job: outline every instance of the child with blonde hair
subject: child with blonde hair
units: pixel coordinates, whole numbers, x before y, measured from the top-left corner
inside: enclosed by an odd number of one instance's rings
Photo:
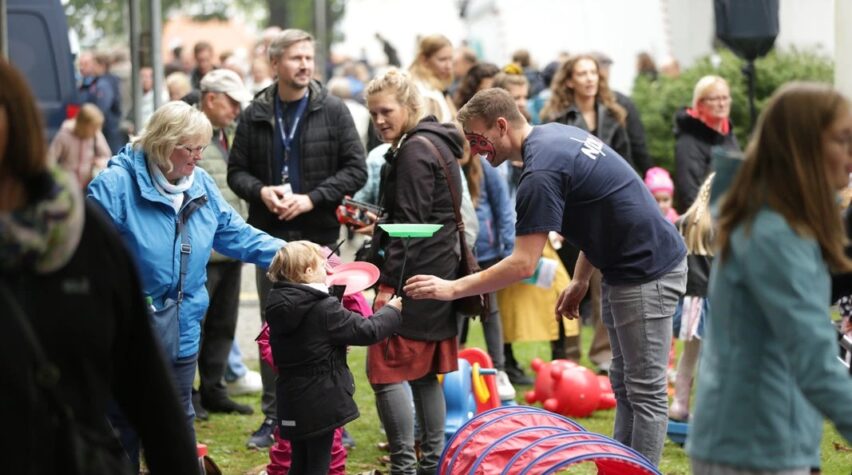
[[[402,300],[397,296],[370,318],[363,318],[360,314],[347,310],[338,299],[330,295],[326,282],[327,257],[316,244],[305,241],[293,241],[278,251],[267,274],[273,284],[267,300],[266,313],[273,358],[279,375],[276,385],[280,437],[291,442],[292,458],[289,475],[325,473],[329,471],[334,430],[360,416],[354,400],[354,380],[346,361],[346,345],[368,346],[388,337],[402,323],[401,314]]]
[[[686,291],[679,304],[673,323],[673,335],[683,340],[684,346],[678,365],[674,386],[674,398],[669,410],[669,417],[674,420],[681,421],[687,420],[689,415],[689,399],[700,350],[700,342],[703,335],[706,316],[708,312],[707,287],[713,253],[713,224],[709,206],[711,188],[715,173],[711,173],[701,186],[696,199],[676,224],[685,241],[688,252],[687,258],[688,268]]]

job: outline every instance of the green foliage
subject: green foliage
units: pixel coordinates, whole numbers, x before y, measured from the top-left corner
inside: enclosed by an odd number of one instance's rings
[[[725,78],[731,86],[732,106],[731,117],[738,140],[744,147],[751,127],[746,79],[742,73],[744,62],[728,50],[720,50],[719,55],[721,60],[717,68],[713,67],[709,56],[699,60],[677,78],[660,77],[654,82],[643,76],[638,77],[634,85],[632,98],[640,112],[645,127],[648,150],[657,165],[674,171],[674,149],[673,120],[675,112],[682,107],[691,105],[694,84],[704,75],[715,74]],[[772,93],[784,83],[796,80],[833,81],[833,61],[817,52],[792,50],[775,51],[755,62],[756,75],[755,102],[758,114]]]

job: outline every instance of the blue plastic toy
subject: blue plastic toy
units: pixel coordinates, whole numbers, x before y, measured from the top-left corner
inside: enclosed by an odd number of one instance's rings
[[[675,443],[682,446],[685,444],[687,436],[688,428],[688,423],[683,422],[679,422],[669,419],[667,429],[667,434],[670,440]]]

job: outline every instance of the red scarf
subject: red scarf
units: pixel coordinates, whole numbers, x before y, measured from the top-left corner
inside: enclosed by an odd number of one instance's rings
[[[730,131],[730,122],[727,118],[721,119],[711,116],[708,114],[703,114],[697,110],[692,108],[687,108],[686,113],[690,116],[700,121],[710,128],[724,136],[728,135]]]

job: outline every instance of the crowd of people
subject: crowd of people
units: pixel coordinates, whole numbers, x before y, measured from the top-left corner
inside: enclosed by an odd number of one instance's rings
[[[437,474],[447,409],[438,376],[455,370],[470,318],[453,301],[486,293],[491,314],[481,323],[501,395],[515,395],[513,386],[532,384],[513,351],[514,342],[549,341],[552,359],[580,360],[580,326],[595,327],[588,357],[610,379],[617,401],[613,437],[659,466],[669,419],[691,422],[687,451],[696,474],[805,474],[818,469],[823,417],[852,441],[852,380],[838,361],[829,305],[852,290],[838,191],[848,188],[852,165],[852,111],[849,100],[826,85],[799,83],[785,86],[767,103],[743,157],[730,119],[731,95],[727,79],[712,75],[700,78],[673,120],[676,143],[673,173],[654,165],[638,110],[629,97],[607,85],[612,60],[601,52],[565,54],[538,70],[525,50],[514,53],[506,65],[488,63],[439,34],[420,37],[413,64],[402,70],[394,48],[379,35],[389,64],[375,69],[361,61],[345,61],[321,79],[315,72],[316,41],[308,31],[272,29],[257,43],[249,68],[203,41],[193,46],[191,65],[179,50],[167,65],[166,91],[153,91],[152,68],[141,68],[143,123],[132,125],[121,100],[124,84],[106,55],[86,51],[79,57],[81,107],[47,146],[31,95],[14,67],[0,60],[0,295],[30,325],[61,373],[58,403],[94,434],[127,473],[138,473],[141,446],[150,473],[194,473],[194,421],[218,413],[253,414],[253,409],[230,398],[241,392],[260,393],[262,420],[245,445],[270,449],[269,475],[343,473],[350,437],[342,427],[360,415],[353,399],[355,383],[346,361],[346,345],[367,345],[367,375],[385,436],[390,474]],[[325,283],[340,261],[337,207],[350,195],[383,210],[342,237],[366,236],[362,257],[380,269],[371,305],[362,292],[343,297]],[[259,376],[246,368],[235,339],[242,267],[253,263],[263,333]],[[428,223],[441,225],[434,236],[403,243],[377,224]],[[20,397],[23,410],[7,416],[14,425],[58,423],[51,418],[33,419],[44,407]],[[26,373],[15,395],[53,391]],[[3,351],[41,359],[22,339],[10,337]],[[68,455],[57,439],[41,473],[55,473],[52,463]],[[468,249],[484,270],[467,276],[459,275]],[[647,53],[636,59],[639,72],[653,80],[658,74]],[[95,350],[78,352],[60,341],[70,336]],[[56,320],[56,295],[69,307],[68,318]],[[4,378],[24,371],[4,356]],[[117,266],[94,271],[106,251]],[[24,466],[32,450],[20,450],[12,466]],[[9,335],[28,330],[2,318]],[[685,341],[679,361],[674,358],[674,338]],[[530,280],[543,267],[551,277]],[[155,93],[166,103],[154,110]]]

